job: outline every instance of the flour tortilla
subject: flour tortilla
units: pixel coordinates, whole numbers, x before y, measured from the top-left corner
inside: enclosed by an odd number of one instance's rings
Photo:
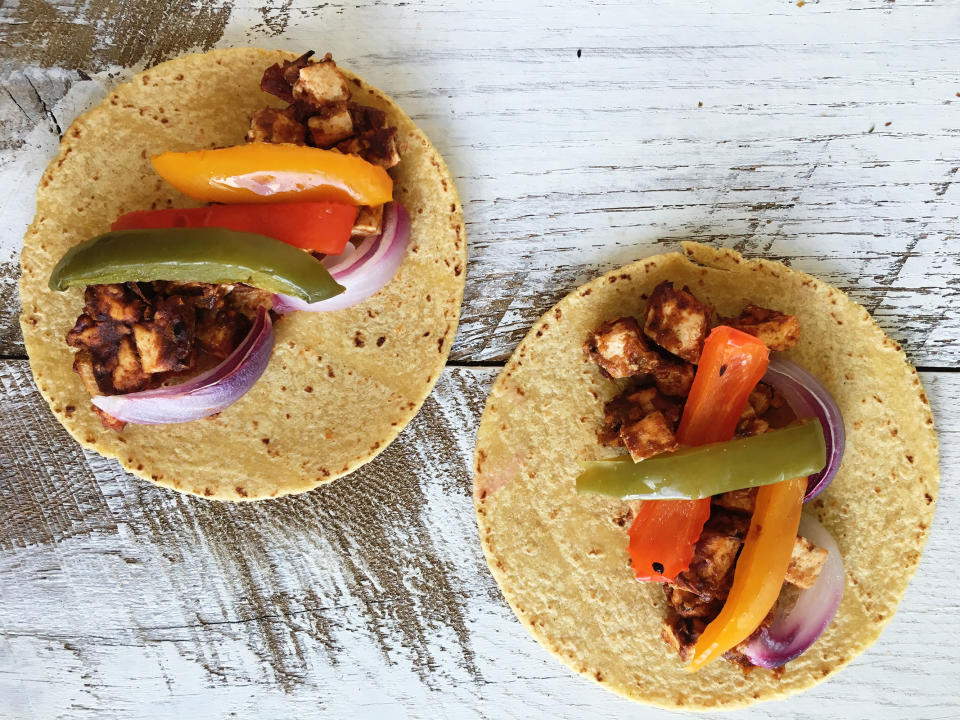
[[[35,380],[58,420],[83,446],[117,459],[133,474],[180,491],[222,500],[254,500],[305,491],[351,472],[381,452],[411,420],[438,379],[455,334],[465,279],[466,243],[460,202],[445,163],[425,135],[392,100],[350,73],[355,101],[386,110],[390,123],[397,126],[404,160],[390,172],[395,181],[394,197],[405,205],[412,219],[411,243],[399,272],[382,292],[353,308],[332,313],[292,313],[276,322],[276,344],[268,369],[249,393],[216,417],[178,425],[128,426],[120,433],[104,429],[90,407],[90,399],[71,367],[73,354],[64,339],[83,307],[82,288],[52,293],[46,286],[52,268],[69,247],[104,232],[120,214],[137,209],[198,206],[157,177],[150,164],[151,154],[242,144],[251,112],[281,102],[258,89],[260,77],[269,64],[296,57],[286,52],[239,48],[182,57],[151,68],[116,88],[103,103],[75,121],[64,135],[59,153],[44,173],[37,196],[37,214],[25,237],[20,287],[23,309],[21,324]]]
[[[517,349],[492,388],[481,422],[475,458],[474,496],[480,536],[492,572],[513,610],[531,634],[572,669],[631,699],[670,709],[734,708],[793,694],[824,680],[873,643],[893,615],[918,564],[933,516],[939,478],[937,441],[931,411],[919,379],[896,342],[887,337],[863,308],[833,287],[774,262],[744,259],[735,252],[686,242],[683,251],[644,259],[598,278],[568,295],[540,319]],[[615,522],[626,506],[614,499],[574,493],[579,461],[614,454],[596,443],[604,403],[616,396],[618,388],[584,357],[582,342],[601,322],[623,315],[642,316],[647,294],[664,279],[689,286],[696,296],[714,305],[721,316],[736,316],[748,301],[799,316],[802,332],[798,347],[782,355],[808,369],[831,391],[843,412],[848,440],[841,469],[829,489],[808,506],[837,540],[846,566],[846,585],[840,610],[830,627],[806,653],[786,665],[782,677],[758,668],[749,674],[721,660],[692,675],[659,635],[666,605],[660,585],[636,583],[629,565],[626,528]]]

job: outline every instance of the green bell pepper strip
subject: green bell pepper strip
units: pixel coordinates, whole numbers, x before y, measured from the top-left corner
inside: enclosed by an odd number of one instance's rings
[[[596,493],[623,499],[699,499],[734,490],[771,484],[798,477],[805,477],[822,470],[826,463],[826,450],[821,422],[815,419],[755,436],[682,449],[636,462],[628,456],[585,463],[585,469],[576,479],[576,491]]]
[[[327,299],[344,292],[345,288],[337,283],[320,261],[308,253],[278,240],[262,235],[219,228],[168,228],[108,232],[71,248],[60,260],[51,274],[49,286],[52,290],[64,290],[71,286],[157,280],[222,284],[243,283],[270,291],[290,295],[311,303]]]

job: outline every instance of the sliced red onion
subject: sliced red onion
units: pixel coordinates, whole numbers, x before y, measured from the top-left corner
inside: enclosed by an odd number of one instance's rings
[[[829,391],[812,375],[798,365],[779,359],[773,359],[762,381],[778,390],[798,418],[817,417],[821,422],[824,432],[827,462],[823,470],[809,477],[804,503],[819,495],[831,483],[839,468],[845,448],[845,428],[839,408]]]
[[[814,585],[810,588],[800,592],[796,605],[785,613],[778,610],[773,622],[769,627],[761,630],[749,639],[742,650],[752,663],[761,667],[772,668],[778,667],[797,657],[809,648],[829,625],[836,613],[842,599],[845,579],[843,560],[835,541],[828,531],[810,513],[804,513],[801,518],[798,534],[820,547],[828,551],[827,559]]]
[[[251,330],[238,347],[219,365],[182,384],[122,395],[96,396],[92,399],[93,404],[110,415],[124,422],[149,425],[188,422],[220,412],[243,396],[261,376],[269,362],[274,342],[274,333],[269,314],[261,307]]]
[[[284,314],[294,311],[324,312],[344,309],[355,305],[376,293],[392,279],[404,258],[410,235],[410,222],[408,213],[398,202],[392,202],[384,207],[383,229],[380,235],[366,240],[350,252],[324,260],[325,265],[335,280],[346,288],[344,292],[329,299],[309,304],[297,298],[282,294],[274,295],[273,311]]]

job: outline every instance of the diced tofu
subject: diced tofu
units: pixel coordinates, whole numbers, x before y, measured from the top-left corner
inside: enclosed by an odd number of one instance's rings
[[[383,205],[374,207],[368,206],[360,206],[358,209],[358,215],[351,233],[351,237],[356,238],[361,238],[374,237],[380,234],[382,226],[383,212]]]
[[[722,603],[709,596],[704,597],[694,592],[677,587],[670,584],[665,584],[664,590],[668,604],[680,617],[712,617],[721,609]]]
[[[349,100],[351,95],[347,82],[332,59],[328,55],[324,60],[306,65],[300,69],[297,80],[293,85],[292,94],[295,101],[306,102],[317,107],[330,102],[341,102]]]
[[[692,657],[696,642],[706,626],[705,622],[698,618],[684,618],[674,614],[669,614],[663,623],[661,636],[663,640],[677,651],[682,661],[689,661]]]
[[[265,109],[254,112],[250,121],[250,127],[246,136],[246,142],[287,143],[305,145],[306,127],[293,117],[292,108],[283,111],[272,108]]]
[[[705,597],[714,597],[721,593],[727,574],[733,566],[742,542],[740,538],[721,533],[713,533],[706,530],[697,543],[689,568],[678,575],[675,582],[676,586],[696,593]]]
[[[293,103],[292,87],[299,77],[300,69],[309,64],[314,52],[310,50],[293,61],[286,61],[268,67],[263,74],[260,85],[261,89],[280,98],[289,103]],[[331,57],[328,53],[327,58]]]
[[[752,515],[755,507],[757,488],[745,488],[716,495],[712,497],[712,504],[718,506],[728,509],[741,511]]]
[[[133,326],[134,341],[141,360],[141,365],[144,372],[150,374],[174,370],[174,358],[165,355],[163,338],[161,333],[153,323],[144,324],[140,323]]]
[[[108,319],[97,323],[89,314],[82,314],[78,319],[74,327],[67,334],[66,341],[69,346],[85,350],[89,352],[95,361],[111,356],[120,340],[130,332],[127,326]]]
[[[350,110],[353,124],[357,133],[365,133],[374,130],[380,130],[386,128],[387,124],[387,117],[384,111],[368,106],[350,103]]]
[[[776,311],[750,304],[743,311],[739,317],[731,319],[722,319],[723,323],[759,338],[772,350],[779,351],[790,349],[797,344],[800,334],[800,326],[798,318],[792,315],[787,315]]]
[[[648,301],[644,332],[649,338],[668,351],[689,362],[696,364],[699,359],[710,324],[712,309],[690,293],[688,287],[677,291],[670,282],[666,281],[656,287]]]
[[[612,378],[623,378],[649,374],[660,364],[661,358],[656,352],[650,349],[640,329],[638,322],[633,317],[622,317],[615,320],[604,323],[591,335],[584,347],[592,360]]]
[[[785,581],[805,589],[812,587],[820,573],[827,558],[828,551],[815,545],[804,538],[798,536],[795,540],[790,563],[787,570]]]
[[[338,144],[336,148],[345,153],[358,155],[369,162],[388,169],[398,164],[401,160],[399,149],[396,138],[397,128],[391,127],[378,130],[374,130],[359,134]]]
[[[95,376],[92,359],[88,352],[80,352],[75,355],[73,366],[74,371],[78,373],[85,388],[91,397],[102,394],[99,387]]]
[[[736,434],[741,437],[749,437],[765,433],[770,430],[770,426],[768,422],[762,419],[754,417],[755,418],[744,419],[740,420],[737,425]]]
[[[646,458],[665,452],[676,450],[678,445],[675,435],[670,425],[662,413],[657,410],[648,414],[640,420],[623,424],[620,429],[620,437],[634,461],[638,462]]]
[[[223,310],[217,313],[211,312],[202,313],[198,326],[196,338],[200,348],[205,352],[217,358],[226,358],[242,341],[252,324],[246,316],[235,310]]]
[[[141,318],[144,308],[144,303],[128,292],[123,285],[116,284],[90,285],[85,292],[85,300],[89,314],[97,320],[111,319],[117,322],[135,322]]]
[[[196,318],[192,304],[188,303],[180,296],[173,296],[157,302],[152,322],[134,325],[134,334],[138,351],[143,359],[144,371],[151,373],[186,370],[192,365]]]
[[[653,370],[653,374],[657,389],[666,396],[685,397],[689,394],[694,378],[696,369],[692,364],[686,363],[663,361]]]
[[[112,373],[112,382],[115,389],[123,393],[142,389],[149,383],[149,377],[144,373],[130,337],[125,337],[119,344],[116,357],[118,361]]]
[[[758,383],[756,387],[750,392],[748,403],[753,412],[757,417],[767,412],[771,406],[771,402],[773,394],[770,387],[762,383]]]
[[[318,113],[312,116],[307,120],[307,124],[313,145],[317,147],[327,149],[348,138],[353,134],[354,130],[352,118],[346,102],[338,102],[325,105],[318,109]]]
[[[681,408],[680,404],[665,397],[654,386],[636,390],[628,391],[604,405],[604,425],[598,436],[599,442],[604,445],[623,445],[619,430],[623,424],[635,422],[654,412],[661,412],[672,428],[679,421]]]

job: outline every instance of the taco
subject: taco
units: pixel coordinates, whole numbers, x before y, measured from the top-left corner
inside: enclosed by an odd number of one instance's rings
[[[414,416],[440,375],[455,334],[464,284],[465,241],[461,207],[448,169],[428,139],[390,98],[326,57],[241,48],[181,57],[140,73],[71,125],[38,188],[36,216],[23,241],[21,289],[23,337],[36,382],[56,417],[79,443],[117,460],[133,474],[179,491],[222,500],[254,500],[305,491],[351,472],[381,452]]]
[[[825,679],[873,643],[890,620],[916,569],[932,522],[939,477],[935,423],[919,379],[898,344],[885,335],[865,310],[836,289],[774,261],[744,259],[736,252],[683,242],[684,252],[654,256],[611,272],[573,291],[543,316],[521,343],[492,388],[481,420],[475,456],[474,497],[480,536],[491,572],[518,618],[538,641],[573,669],[625,697],[667,709],[734,708],[799,692]]]

